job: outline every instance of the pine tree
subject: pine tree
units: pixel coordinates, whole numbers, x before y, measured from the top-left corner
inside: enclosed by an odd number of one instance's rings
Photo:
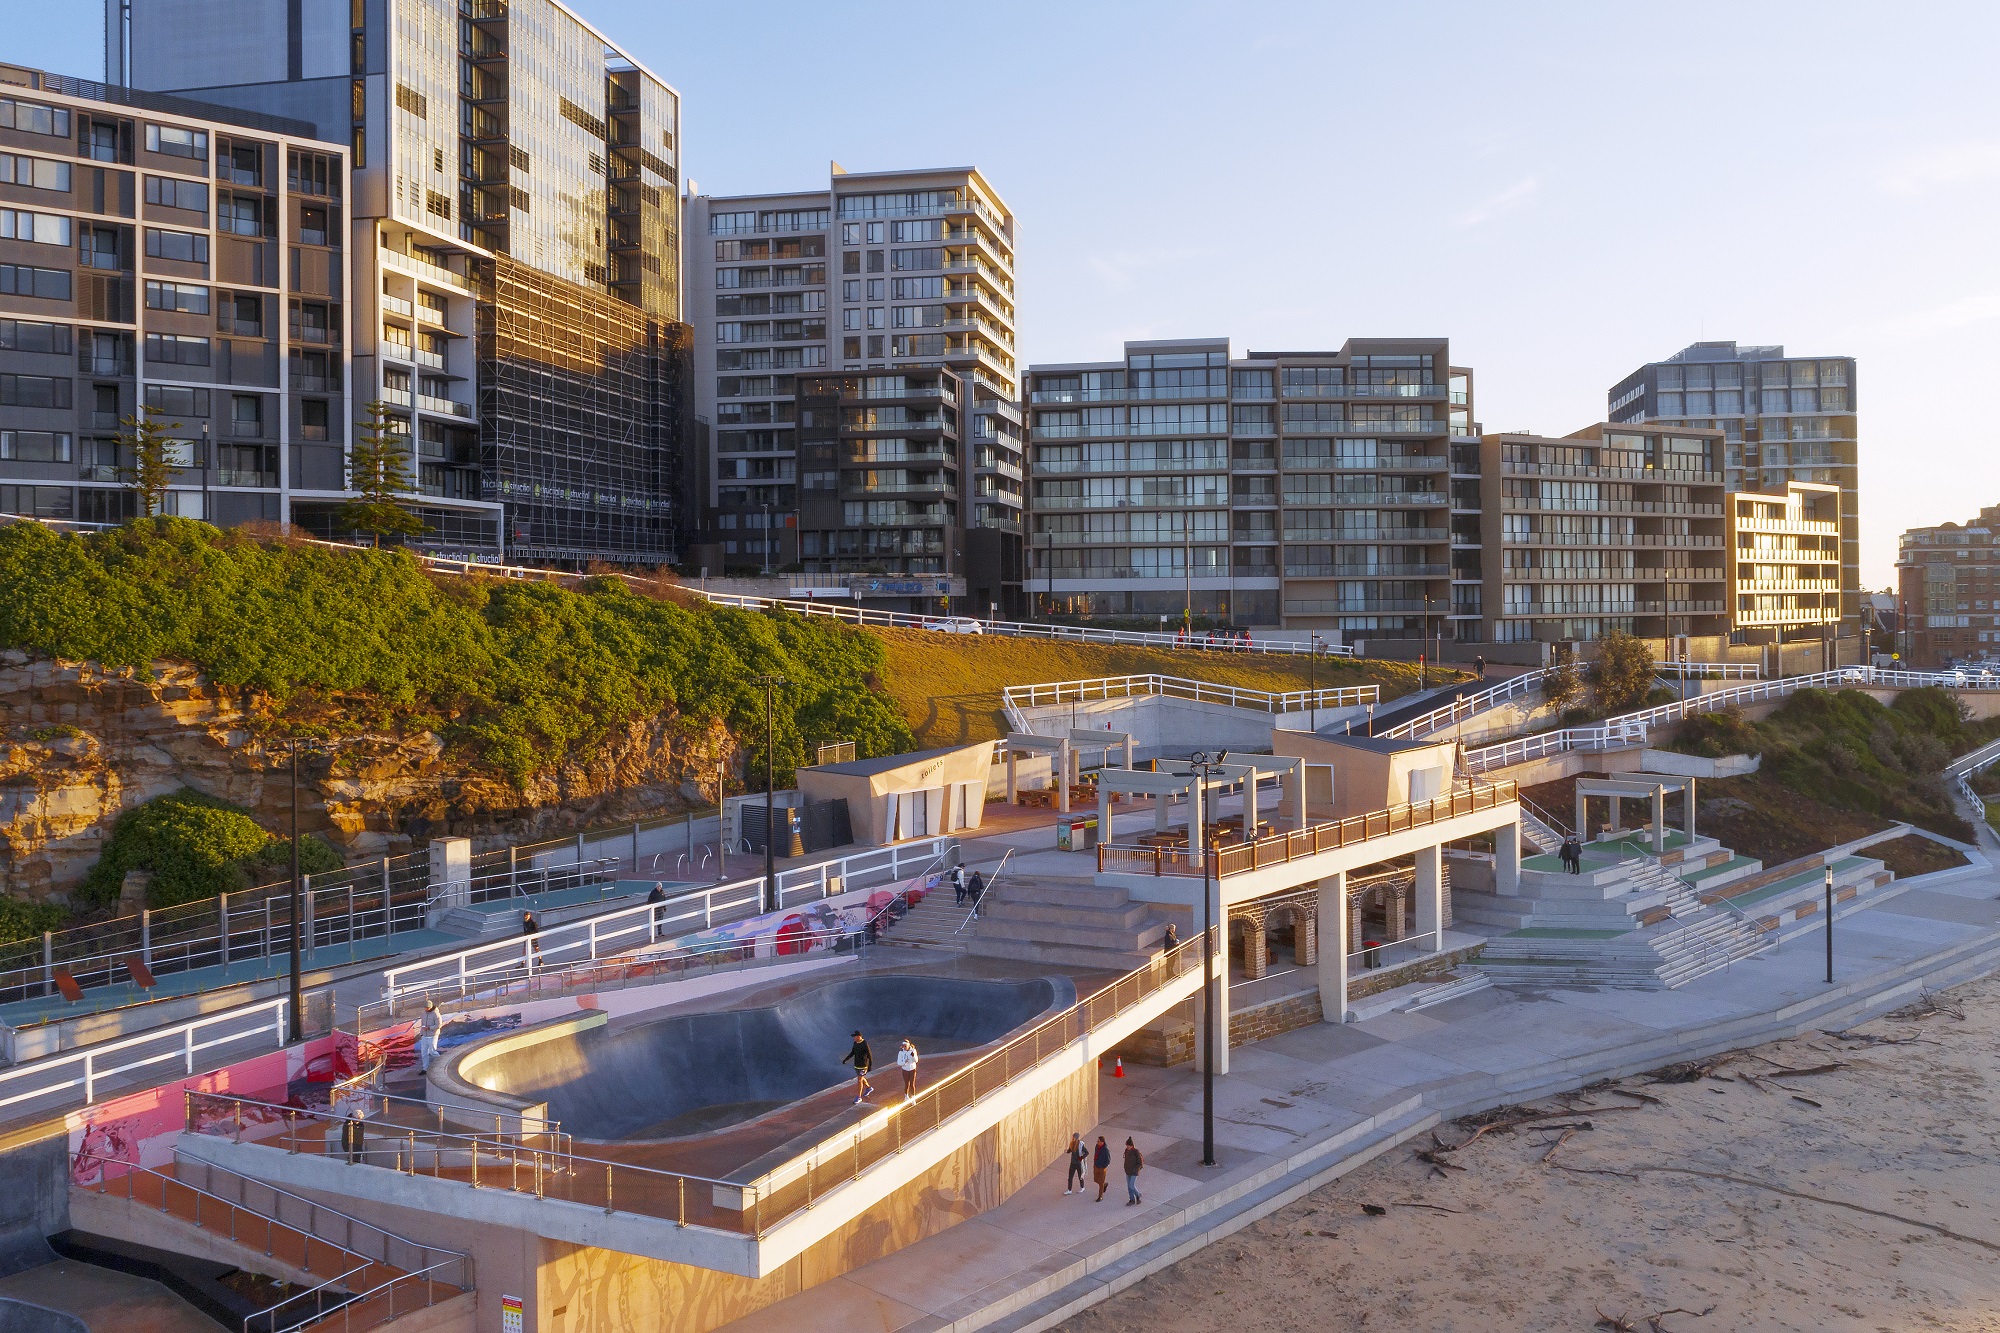
[[[143,515],[151,517],[163,512],[166,496],[175,472],[174,447],[175,441],[169,432],[181,429],[181,422],[162,423],[156,408],[143,405],[138,415],[124,418],[119,444],[132,458],[132,465],[121,469],[122,475],[138,494]]]
[[[1590,679],[1597,706],[1606,716],[1636,709],[1642,705],[1652,686],[1656,665],[1650,644],[1623,631],[1613,631],[1599,642],[1597,656],[1590,673]]]
[[[421,519],[397,502],[412,491],[407,432],[389,429],[382,402],[372,401],[349,449],[348,484],[357,497],[342,506],[336,519],[346,530],[369,533],[378,548],[384,535],[416,536],[427,530]]]

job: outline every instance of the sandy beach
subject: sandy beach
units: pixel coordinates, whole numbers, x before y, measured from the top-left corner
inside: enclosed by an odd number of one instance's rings
[[[1472,1142],[1473,1126],[1452,1123],[1245,1229],[1062,1325],[1070,1333],[1261,1333],[1282,1330],[1825,1330],[2000,1329],[2000,1108],[2000,979],[1986,977],[1836,1036],[1821,1034],[1737,1051],[1683,1082],[1636,1079],[1481,1117],[1538,1121],[1489,1129]]]

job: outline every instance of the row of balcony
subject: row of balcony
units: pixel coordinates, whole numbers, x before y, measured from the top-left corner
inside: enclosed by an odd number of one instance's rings
[[[1505,511],[1589,514],[1600,513],[1664,515],[1687,517],[1721,517],[1725,508],[1721,504],[1677,501],[1626,500],[1538,500],[1519,497],[1502,497],[1502,507]]]
[[[1642,468],[1514,462],[1502,460],[1502,469],[1505,474],[1590,479],[1629,480],[1722,486],[1724,481],[1723,473],[1708,471],[1695,471],[1648,467]]]

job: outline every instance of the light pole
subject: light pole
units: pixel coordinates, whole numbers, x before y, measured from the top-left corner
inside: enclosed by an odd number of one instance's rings
[[[288,945],[289,997],[287,1032],[288,1044],[302,1041],[302,1010],[303,1006],[301,962],[302,880],[300,865],[299,810],[299,756],[302,751],[322,753],[331,747],[325,743],[294,737],[288,739],[289,763],[290,864]]]
[[[1833,934],[1834,898],[1833,869],[1829,865],[1824,871],[1824,889],[1826,920],[1826,983],[1833,984]]]
[[[1210,845],[1206,815],[1207,781],[1228,757],[1224,750],[1211,757],[1207,752],[1197,752],[1190,756],[1191,771],[1196,775],[1195,795],[1190,807],[1194,825],[1191,847],[1201,856],[1203,909],[1203,1149],[1202,1166],[1215,1166],[1214,1143],[1214,1082],[1216,1058],[1215,1039],[1216,1022],[1214,905],[1210,888],[1210,873],[1213,850]]]
[[[771,521],[772,515],[772,506],[766,503],[763,507],[763,513],[766,520],[762,536],[763,558],[763,573],[767,578],[771,573],[770,549],[773,541]]]
[[[752,678],[754,683],[763,687],[767,697],[766,807],[765,901],[763,911],[770,912],[778,910],[780,905],[775,873],[774,739],[775,731],[774,710],[775,688],[790,683],[781,676],[765,673]]]
[[[202,435],[201,444],[202,491],[203,507],[202,521],[211,524],[215,522],[211,507],[210,486],[210,441],[211,427],[209,421],[204,421],[201,426]]]
[[[1312,733],[1317,734],[1317,704],[1316,665],[1320,639],[1317,632],[1311,632],[1309,643],[1309,686],[1311,727]]]

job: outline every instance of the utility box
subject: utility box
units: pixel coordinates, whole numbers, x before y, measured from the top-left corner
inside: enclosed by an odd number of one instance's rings
[[[1093,851],[1098,844],[1099,834],[1098,817],[1094,814],[1061,815],[1057,821],[1057,849],[1063,851]]]

